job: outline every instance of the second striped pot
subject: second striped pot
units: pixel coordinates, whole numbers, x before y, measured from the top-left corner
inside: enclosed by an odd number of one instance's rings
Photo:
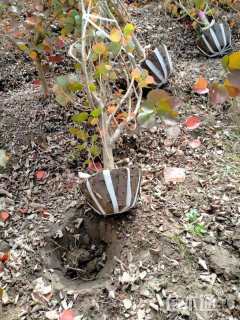
[[[139,193],[141,181],[141,169],[137,167],[130,168],[126,167],[124,168],[120,168],[109,170],[104,170],[100,172],[93,175],[85,180],[83,184],[81,189],[86,198],[89,205],[99,214],[104,216],[109,215],[117,214],[126,212],[135,207],[136,205]]]
[[[231,51],[232,49],[231,30],[227,22],[219,23],[217,23],[213,20],[211,24],[207,27],[202,29],[201,31],[201,35],[198,39],[197,42],[197,46],[200,51],[206,56],[212,58],[220,56],[220,57],[225,55]]]

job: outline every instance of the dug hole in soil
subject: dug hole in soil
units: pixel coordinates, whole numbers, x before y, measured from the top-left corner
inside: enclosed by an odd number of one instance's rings
[[[66,213],[66,219],[63,224],[54,225],[49,235],[45,238],[47,245],[42,249],[41,254],[43,261],[43,265],[52,272],[47,272],[45,276],[51,279],[55,289],[64,289],[81,291],[82,290],[101,288],[105,287],[110,279],[110,275],[114,267],[115,258],[120,255],[121,247],[116,228],[116,221],[113,217],[106,219],[98,215],[91,210],[86,209],[84,205],[79,208],[71,209]]]

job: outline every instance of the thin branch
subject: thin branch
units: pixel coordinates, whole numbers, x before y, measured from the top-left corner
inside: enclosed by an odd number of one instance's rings
[[[121,99],[113,113],[110,115],[107,123],[107,126],[109,126],[112,120],[123,104],[126,100],[127,99],[129,98],[132,92],[132,89],[134,84],[134,80],[132,77],[132,79],[128,88],[128,89],[125,94]]]
[[[81,62],[83,74],[85,79],[87,95],[89,102],[93,108],[94,106],[94,104],[91,92],[90,93],[89,86],[90,81],[89,79],[87,67],[86,62],[86,38],[85,40],[87,28],[89,20],[89,19],[86,18],[90,13],[91,7],[91,2],[89,2],[89,4],[87,14],[84,4],[84,0],[81,0],[81,4],[82,8],[83,16],[85,16],[85,19],[83,17],[82,24],[82,28],[81,39],[82,37],[81,50],[82,60]]]
[[[122,132],[125,128],[128,123],[135,118],[141,106],[142,96],[142,91],[141,89],[136,105],[136,107],[134,111],[126,120],[126,121],[121,122],[117,128],[112,136],[110,142],[111,140],[111,145],[114,145],[115,143],[118,139]]]

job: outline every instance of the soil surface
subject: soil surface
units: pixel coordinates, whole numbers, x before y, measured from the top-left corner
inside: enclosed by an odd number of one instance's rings
[[[157,319],[235,320],[240,319],[240,128],[239,114],[232,114],[226,104],[223,109],[209,106],[207,97],[193,94],[191,88],[197,78],[202,74],[210,81],[223,79],[220,59],[208,59],[202,56],[195,46],[195,35],[185,20],[175,20],[165,13],[158,1],[147,1],[146,5],[129,7],[142,44],[154,47],[165,42],[170,51],[175,69],[167,87],[169,91],[182,97],[184,102],[179,111],[180,120],[191,114],[199,115],[202,121],[200,129],[190,132],[181,125],[181,133],[176,140],[169,143],[163,126],[122,138],[116,151],[117,160],[128,158],[129,163],[142,165],[143,172],[142,192],[137,209],[124,215],[107,219],[98,216],[87,207],[79,191],[78,171],[82,171],[81,160],[72,157],[73,138],[67,133],[71,115],[82,109],[80,104],[65,109],[58,106],[53,97],[43,99],[39,88],[33,86],[32,82],[37,76],[29,60],[22,57],[2,41],[0,52],[0,148],[6,149],[10,156],[6,170],[0,172],[0,205],[11,214],[6,223],[0,222],[0,252],[10,251],[10,259],[0,267],[0,288],[4,288],[4,294],[0,300],[0,320],[37,320],[58,319],[59,312],[66,308],[74,309],[79,319],[115,320],[132,319],[142,320]],[[163,178],[163,171],[166,166],[184,168],[187,176],[183,183],[166,184]],[[240,50],[240,31],[238,23],[233,30],[233,50]],[[198,214],[198,224],[205,227],[199,231],[186,217],[193,212]],[[67,62],[68,66],[60,65],[56,70],[56,74],[71,69],[72,61]],[[191,148],[189,142],[199,138],[202,144],[197,148]],[[223,11],[226,19],[235,17],[233,12]],[[43,172],[43,179],[36,179],[38,171]]]

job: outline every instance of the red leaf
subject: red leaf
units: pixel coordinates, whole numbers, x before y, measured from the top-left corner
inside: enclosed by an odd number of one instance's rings
[[[47,172],[43,170],[39,170],[35,172],[35,176],[36,180],[41,181],[43,181],[47,176]]]
[[[10,252],[0,252],[0,261],[3,263],[5,263],[9,260],[10,256]]]
[[[99,162],[90,161],[88,165],[88,170],[91,171],[97,172],[102,171],[103,168],[101,163]]]
[[[32,84],[36,86],[40,86],[41,84],[41,80],[37,79],[35,80],[33,80]]]
[[[75,314],[73,310],[67,309],[69,310],[65,310],[60,314],[59,319],[60,320],[74,320]]]
[[[49,61],[55,63],[59,63],[63,61],[63,56],[57,55],[51,55],[53,56],[49,56],[48,59]]]
[[[200,117],[195,116],[191,116],[187,118],[184,123],[188,130],[193,130],[199,127],[201,123],[200,119],[198,118]]]
[[[8,212],[6,211],[1,211],[0,214],[0,220],[4,222],[8,220],[10,216]]]

